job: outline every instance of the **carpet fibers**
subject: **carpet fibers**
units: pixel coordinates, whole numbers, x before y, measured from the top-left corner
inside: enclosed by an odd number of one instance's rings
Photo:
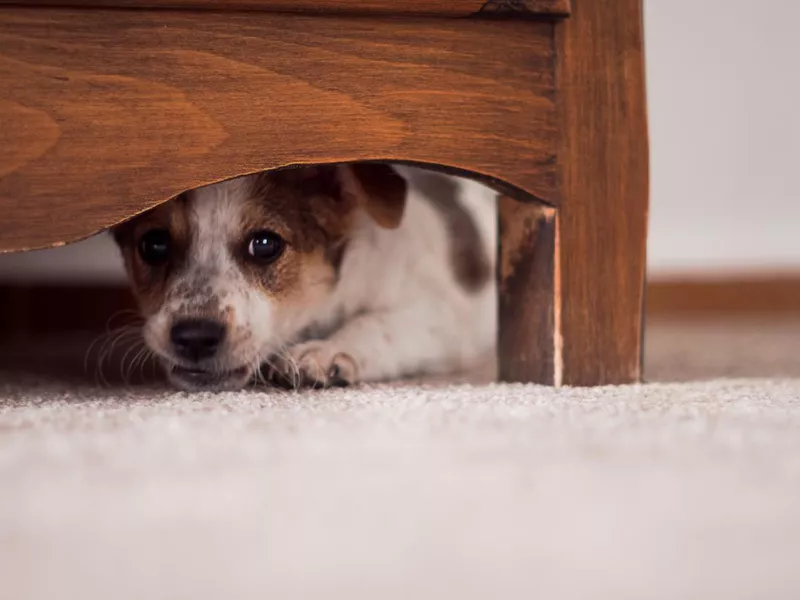
[[[799,324],[663,323],[650,327],[648,371],[658,382],[635,386],[554,390],[536,386],[427,382],[295,394],[252,390],[231,394],[182,394],[154,385],[108,388],[6,372],[0,384],[0,599],[176,599],[259,598],[393,599],[408,598],[793,599],[800,598],[800,333]]]

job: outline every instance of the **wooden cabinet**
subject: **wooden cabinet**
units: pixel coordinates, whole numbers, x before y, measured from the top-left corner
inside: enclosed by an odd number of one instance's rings
[[[246,173],[296,164],[369,160],[402,161],[477,177],[500,190],[500,374],[506,380],[585,385],[634,381],[641,377],[642,308],[647,208],[647,141],[640,0],[297,0],[55,0],[17,4],[0,2],[0,252],[60,245],[93,234],[188,189]]]

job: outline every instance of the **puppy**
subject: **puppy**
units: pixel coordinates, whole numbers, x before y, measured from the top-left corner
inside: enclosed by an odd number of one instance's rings
[[[276,381],[295,386],[337,386],[428,373],[444,373],[467,369],[487,356],[495,339],[495,194],[481,185],[422,170],[372,163],[291,168],[241,177],[187,192],[115,228],[114,233],[145,323],[142,336],[160,360],[171,383],[185,390],[220,390],[240,388],[268,373]]]

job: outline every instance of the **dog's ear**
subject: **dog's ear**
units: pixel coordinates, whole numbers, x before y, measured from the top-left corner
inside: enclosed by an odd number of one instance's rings
[[[395,229],[400,225],[405,209],[407,190],[407,182],[392,166],[381,163],[355,163],[339,167],[339,177],[342,184],[342,193],[355,199],[380,226],[389,229]]]
[[[328,222],[328,226],[357,207],[363,208],[382,228],[393,229],[399,226],[404,212],[407,190],[407,182],[392,166],[382,163],[352,163],[343,165],[331,164],[314,165],[283,169],[266,173],[256,178],[254,185],[256,195],[269,196],[273,187],[286,187],[304,199],[327,198],[335,201],[331,207],[336,217],[326,218],[324,206],[315,205],[315,216],[318,221]]]

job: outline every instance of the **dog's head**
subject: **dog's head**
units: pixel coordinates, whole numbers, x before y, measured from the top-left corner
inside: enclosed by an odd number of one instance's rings
[[[245,385],[264,360],[295,338],[312,320],[316,309],[329,297],[337,284],[339,267],[351,234],[368,218],[385,228],[397,227],[402,217],[407,183],[388,165],[363,163],[343,166],[320,166],[296,168],[242,177],[188,192],[115,228],[114,237],[119,245],[145,323],[143,333],[146,343],[161,360],[171,381],[184,389],[231,389]]]

